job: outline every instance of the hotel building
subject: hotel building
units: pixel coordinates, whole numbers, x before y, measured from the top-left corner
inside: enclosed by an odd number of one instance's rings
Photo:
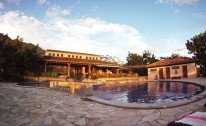
[[[120,65],[116,63],[105,61],[101,60],[101,58],[99,55],[86,53],[74,52],[67,51],[53,50],[47,49],[49,50],[46,50],[44,58],[45,64],[45,72],[52,71],[59,72],[61,75],[71,77],[71,75],[74,75],[81,74],[86,77],[86,76],[91,75],[97,74],[98,75],[103,74],[107,76],[110,74],[118,74]]]

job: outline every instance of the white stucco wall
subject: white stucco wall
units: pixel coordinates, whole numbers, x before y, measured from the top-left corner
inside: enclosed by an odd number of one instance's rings
[[[81,55],[81,59],[85,59],[96,60],[100,60],[100,56],[96,55],[85,54],[81,54],[73,52],[66,52],[58,51],[60,52],[54,51],[48,51],[48,49],[45,53],[45,56],[51,56],[49,55],[53,56],[54,53],[55,56],[53,57],[67,57],[67,59],[69,55],[69,58],[76,58],[76,55],[79,59]],[[57,56],[58,53],[59,56]],[[73,56],[75,57],[72,57]]]
[[[197,75],[197,69],[195,63],[189,63],[187,64],[176,65],[170,66],[156,67],[152,68],[148,68],[148,80],[154,80],[159,79],[159,72],[160,68],[163,68],[163,76],[165,80],[166,78],[166,68],[169,67],[170,69],[170,78],[180,77],[183,78],[183,68],[181,68],[185,65],[187,65],[187,68],[188,78],[196,77]],[[179,66],[179,69],[172,69],[172,67],[176,67]],[[152,69],[156,69],[156,71],[151,71]]]
[[[192,63],[188,64],[188,78],[197,77],[197,69],[195,63]]]

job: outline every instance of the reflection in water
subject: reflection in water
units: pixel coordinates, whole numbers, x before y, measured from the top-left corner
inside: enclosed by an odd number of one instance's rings
[[[179,100],[184,99],[188,99],[193,96],[200,93],[205,89],[201,86],[183,82],[146,82],[144,83],[127,83],[123,84],[117,83],[113,84],[109,84],[98,86],[94,86],[94,90],[93,95],[97,97],[118,102],[122,102],[131,103],[135,102],[138,103],[153,103],[170,102]]]

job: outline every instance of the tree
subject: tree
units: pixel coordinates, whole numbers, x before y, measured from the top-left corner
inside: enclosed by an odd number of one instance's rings
[[[182,57],[181,56],[179,53],[175,54],[172,53],[171,56],[164,57],[160,57],[160,59],[170,59]]]
[[[38,46],[36,46],[30,43],[26,43],[19,37],[13,40],[6,35],[0,33],[0,80],[19,80],[26,75],[36,75],[41,73],[43,65],[42,49]]]
[[[200,35],[195,35],[194,37],[189,40],[187,40],[186,46],[189,52],[189,54],[193,54],[193,59],[198,63],[196,64],[200,65],[201,73],[205,75],[206,75],[206,30],[205,32],[198,34]]]
[[[127,58],[126,57],[127,63],[125,64],[129,66],[138,65],[142,65],[143,64],[142,59],[140,55],[136,53],[130,53],[129,51]]]
[[[150,53],[150,52],[145,50],[142,54],[141,58],[142,56],[143,65],[151,64],[152,63],[158,61],[158,60],[154,54]]]
[[[129,66],[138,65],[146,65],[157,61],[157,59],[154,54],[150,53],[150,52],[145,50],[142,54],[143,55],[140,55],[136,53],[130,53],[129,51],[127,58],[126,57],[127,63],[125,64]]]
[[[115,56],[104,55],[100,55],[102,61],[103,60],[109,62],[118,63],[119,64],[123,64],[123,61],[117,57]]]

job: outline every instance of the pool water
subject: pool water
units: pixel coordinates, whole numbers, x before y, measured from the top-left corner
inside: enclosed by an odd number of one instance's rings
[[[134,83],[126,83],[122,84],[118,83],[102,85],[98,86],[94,86],[93,96],[107,100],[116,101],[114,102],[133,103],[156,103],[171,102],[180,100],[185,99],[189,99],[194,96],[204,91],[205,89],[203,86],[185,82],[159,81],[161,82],[154,82]]]

